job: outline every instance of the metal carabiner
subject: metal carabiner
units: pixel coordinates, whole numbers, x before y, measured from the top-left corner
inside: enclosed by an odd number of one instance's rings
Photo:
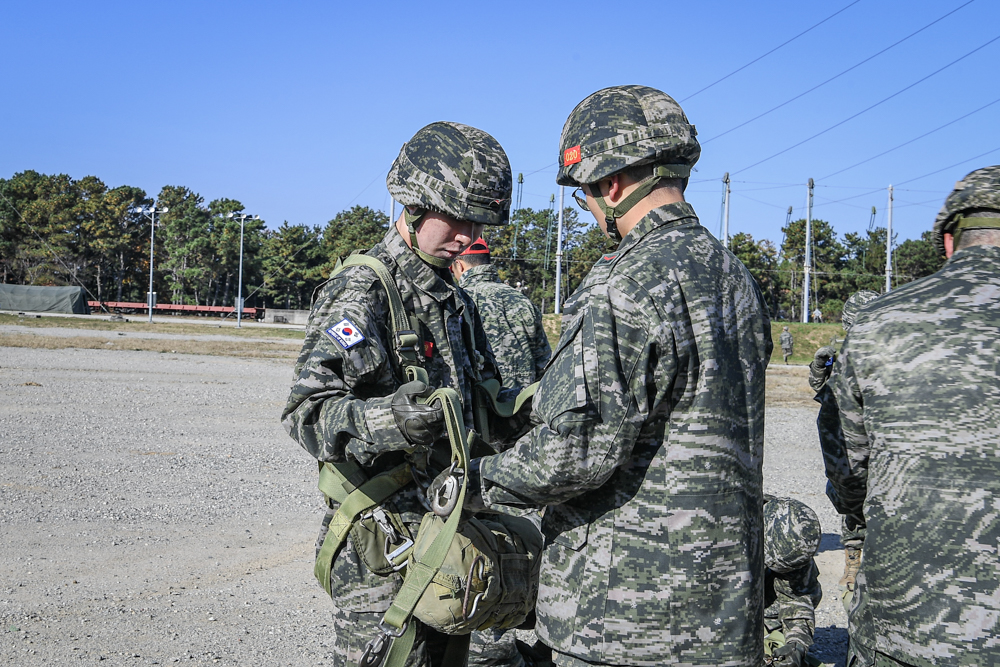
[[[367,645],[360,659],[359,664],[360,667],[381,667],[385,660],[392,645],[394,639],[401,637],[405,632],[408,626],[408,622],[403,624],[402,628],[397,630],[386,625],[384,619],[379,624],[379,632]]]
[[[429,499],[430,506],[433,512],[440,517],[448,517],[456,509],[461,489],[461,479],[465,474],[464,470],[457,467],[459,461],[453,461],[444,482],[434,492]]]

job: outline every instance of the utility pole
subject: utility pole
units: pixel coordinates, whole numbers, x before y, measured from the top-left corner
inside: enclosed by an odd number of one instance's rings
[[[394,199],[391,198],[390,217],[389,222],[391,227],[395,222],[395,207],[396,203]]]
[[[811,223],[813,200],[814,179],[809,178],[808,185],[807,214],[805,236],[805,250],[802,306],[801,323],[809,323],[810,309],[809,295],[811,266],[812,257],[811,252]]]
[[[153,289],[154,243],[156,220],[156,215],[167,213],[170,208],[164,207],[157,209],[155,203],[151,206],[138,208],[137,212],[151,219],[150,254],[149,289],[147,293],[148,322],[152,324],[153,310],[156,304],[156,294]]]
[[[244,307],[242,295],[243,261],[244,235],[244,224],[246,219],[260,220],[258,215],[238,214],[231,212],[227,214],[227,218],[239,218],[241,231],[240,234],[240,250],[238,280],[238,293],[236,302],[237,320],[237,328],[241,328],[241,320]]]
[[[515,217],[521,205],[521,197],[523,185],[523,173],[518,173],[516,204],[514,212]],[[513,255],[512,257],[515,261],[517,257],[517,244],[519,228],[519,222],[515,221],[513,247]]]
[[[554,310],[555,314],[560,314],[561,303],[562,251],[563,227],[564,205],[564,192],[565,186],[560,186],[559,206],[557,232],[556,267],[555,290]]]
[[[888,206],[887,229],[886,252],[885,279],[886,279],[885,288],[885,293],[889,293],[891,289],[892,261],[892,227],[893,205],[893,185],[888,186]]]
[[[725,184],[724,199],[724,220],[723,243],[726,248],[730,248],[729,221],[730,199],[730,183],[729,172],[726,172],[723,179],[723,183]]]

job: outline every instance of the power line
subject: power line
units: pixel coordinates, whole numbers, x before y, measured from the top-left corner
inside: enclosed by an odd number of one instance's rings
[[[900,182],[900,184],[904,184],[919,180],[953,168],[960,165],[980,158],[995,152],[1000,151],[1000,146],[973,157],[956,163],[921,176]]]
[[[899,45],[970,4],[976,0],[968,0],[967,2],[903,38],[883,49],[809,89],[748,120],[702,142],[703,145],[722,137],[759,119],[824,86]]]
[[[837,175],[890,153],[962,120],[999,102],[1000,102],[1000,97],[983,106],[960,117],[953,120],[910,140],[867,159],[861,161],[855,164],[825,176],[817,180],[824,180],[833,176]]]
[[[854,0],[854,1],[800,33],[760,56],[692,94],[679,101],[685,102],[720,83],[787,45],[828,21],[859,2],[861,0]]]
[[[825,129],[799,142],[749,166],[733,172],[735,174],[749,170],[804,144],[846,123],[892,99],[979,51],[1000,39],[1000,34],[990,40],[913,83],[905,87],[874,104]]]

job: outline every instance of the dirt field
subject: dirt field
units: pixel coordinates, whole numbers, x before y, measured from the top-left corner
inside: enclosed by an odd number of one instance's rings
[[[283,431],[277,420],[287,394],[295,348],[257,330],[240,336],[268,341],[206,341],[224,350],[221,357],[181,353],[181,343],[204,344],[201,329],[164,338],[138,338],[139,332],[127,331],[128,344],[117,345],[117,331],[99,330],[99,349],[27,347],[0,346],[0,563],[0,665],[103,664],[323,665],[331,661],[327,630],[329,602],[312,577],[313,541],[322,511],[313,462]],[[842,568],[837,519],[823,493],[823,475],[814,422],[816,408],[805,385],[805,366],[781,366],[780,359],[768,376],[769,403],[765,469],[767,491],[802,499],[819,512],[825,533],[819,559],[826,596],[819,610],[816,655],[830,664],[842,664],[846,641],[846,618],[837,598],[836,583]],[[229,345],[266,345],[282,358],[250,358]],[[77,329],[64,335],[92,341],[94,332]],[[45,336],[42,330],[10,333],[9,323],[0,335]],[[129,348],[136,340],[162,346],[153,350]]]

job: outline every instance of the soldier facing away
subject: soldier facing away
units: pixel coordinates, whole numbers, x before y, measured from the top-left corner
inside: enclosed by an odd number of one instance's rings
[[[541,312],[523,293],[501,282],[496,268],[491,262],[490,250],[485,240],[479,239],[457,258],[451,267],[460,287],[473,297],[504,382],[508,386],[527,386],[537,381],[551,355],[551,349],[543,328]]]
[[[824,459],[825,473],[828,479],[826,491],[828,497],[841,516],[841,540],[845,550],[845,570],[840,582],[842,600],[846,609],[850,608],[855,588],[856,575],[860,567],[866,526],[864,516],[859,513],[851,513],[848,508],[863,505],[865,489],[863,482],[852,475],[840,423],[839,409],[829,381],[837,356],[837,350],[831,345],[821,347],[817,350],[809,367],[809,384],[816,393],[814,400],[820,404],[817,420],[818,435]],[[849,332],[861,308],[879,297],[878,292],[862,290],[851,295],[845,303],[842,313],[842,322],[845,332]]]
[[[323,286],[313,307],[303,347],[295,366],[294,383],[282,417],[287,432],[318,461],[357,468],[348,482],[354,487],[380,473],[402,469],[412,476],[378,508],[377,527],[386,538],[384,555],[380,541],[373,556],[352,533],[327,564],[329,590],[334,603],[333,643],[336,665],[357,665],[369,641],[378,634],[380,621],[400,589],[402,578],[388,551],[411,541],[428,507],[424,489],[438,471],[430,447],[442,438],[445,428],[442,408],[417,401],[430,393],[427,384],[406,380],[388,295],[375,271],[367,266],[349,266]],[[439,121],[421,129],[401,150],[386,180],[389,193],[405,207],[401,216],[367,255],[380,261],[391,274],[418,342],[408,347],[427,375],[430,387],[452,387],[461,395],[465,422],[473,424],[472,397],[474,383],[496,376],[495,362],[470,298],[453,284],[448,265],[481,235],[484,226],[507,223],[512,175],[505,152],[491,135],[466,125]],[[416,638],[407,666],[439,664],[451,640],[414,619]],[[331,500],[316,545],[320,555],[340,504]],[[521,665],[510,632],[506,659],[494,664]]]
[[[779,341],[782,351],[784,364],[787,364],[789,359],[793,353],[794,338],[790,332],[788,326],[784,326],[781,335],[780,333]]]
[[[616,86],[588,96],[570,115],[561,134],[558,183],[582,188],[576,200],[620,246],[600,259],[567,304],[561,339],[537,390],[533,413],[541,423],[503,454],[474,460],[470,468],[470,490],[478,486],[487,506],[546,507],[542,527],[547,543],[542,558],[536,629],[541,640],[553,648],[555,665],[759,665],[763,654],[762,460],[765,370],[772,349],[769,318],[757,285],[743,265],[702,226],[682,194],[701,149],[681,107],[663,92],[643,86]]]
[[[950,258],[939,272],[901,287],[862,310],[847,337],[837,364],[834,385],[851,471],[867,485],[862,508],[854,497],[851,512],[863,512],[867,523],[864,552],[851,614],[848,665],[1000,665],[1000,568],[997,551],[1000,540],[1000,409],[1000,165],[973,171],[958,183],[935,220],[933,236],[937,249]]]

